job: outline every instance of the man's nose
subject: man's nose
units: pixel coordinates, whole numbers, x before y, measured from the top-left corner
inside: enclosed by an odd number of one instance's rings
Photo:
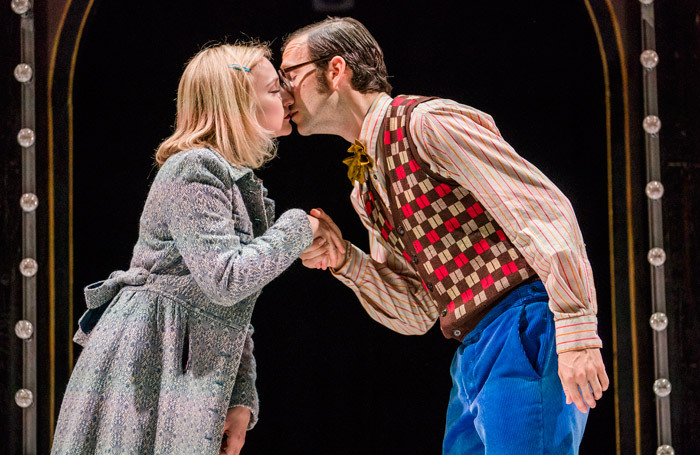
[[[281,90],[283,105],[286,107],[292,105],[294,101],[293,95],[287,90],[283,89]]]

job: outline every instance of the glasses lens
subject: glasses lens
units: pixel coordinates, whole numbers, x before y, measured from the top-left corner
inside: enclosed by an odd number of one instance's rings
[[[292,87],[291,82],[286,76],[282,70],[278,70],[279,80],[280,78],[280,84],[282,88],[287,90],[291,90]]]

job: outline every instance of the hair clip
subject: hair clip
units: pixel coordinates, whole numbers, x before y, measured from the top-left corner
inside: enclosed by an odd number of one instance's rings
[[[233,63],[234,64],[229,64],[228,67],[246,72],[248,72],[251,70],[248,67]]]

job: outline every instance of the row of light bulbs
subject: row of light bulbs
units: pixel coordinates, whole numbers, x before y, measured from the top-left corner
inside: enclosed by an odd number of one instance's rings
[[[23,84],[31,83],[34,76],[32,66],[26,63],[19,63],[15,68],[13,73],[16,80]],[[30,321],[24,320],[20,320],[15,325],[14,329],[17,337],[25,341],[31,340],[34,334],[34,326]],[[28,408],[34,404],[34,395],[32,391],[25,388],[20,388],[15,394],[15,401],[18,406],[22,408]],[[33,258],[25,258],[20,262],[19,269],[21,274],[25,277],[29,278],[35,276],[38,270],[38,266],[37,261]],[[27,127],[20,129],[17,135],[17,140],[20,146],[24,148],[33,146],[36,138],[33,130]],[[23,211],[28,213],[35,211],[38,206],[39,201],[37,196],[32,193],[25,193],[20,198],[20,205]],[[11,8],[17,15],[24,16],[32,9],[32,3],[28,0],[11,0]]]
[[[648,115],[643,119],[642,126],[644,131],[652,137],[657,137],[661,127],[661,121],[657,115]],[[640,62],[647,72],[655,69],[659,62],[659,57],[656,51],[651,49],[647,49],[642,52],[640,56]],[[662,183],[655,180],[648,182],[645,188],[645,192],[650,201],[655,201],[661,199],[664,193],[664,188]],[[670,381],[664,377],[655,379],[653,386],[653,390],[656,396],[660,398],[666,397],[671,394],[672,387]],[[660,267],[666,262],[666,254],[663,248],[657,247],[653,247],[648,251],[647,259],[650,264],[655,267]],[[654,312],[649,319],[649,324],[654,331],[659,332],[666,330],[668,323],[668,318],[666,314],[662,312]],[[662,444],[657,447],[656,455],[676,455],[672,446],[667,444]],[[641,5],[651,5],[654,0],[640,0]]]

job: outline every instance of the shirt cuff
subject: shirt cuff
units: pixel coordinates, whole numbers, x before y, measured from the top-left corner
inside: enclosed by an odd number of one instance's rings
[[[597,332],[597,316],[587,315],[569,318],[561,319],[555,321],[556,338],[556,349],[558,354],[566,351],[577,350],[592,348],[602,348],[602,342]]]
[[[357,282],[361,274],[361,268],[363,264],[363,259],[364,253],[348,241],[346,241],[346,250],[344,263],[336,269],[330,267],[329,269],[333,275],[346,285],[350,286],[354,285],[357,286]]]

